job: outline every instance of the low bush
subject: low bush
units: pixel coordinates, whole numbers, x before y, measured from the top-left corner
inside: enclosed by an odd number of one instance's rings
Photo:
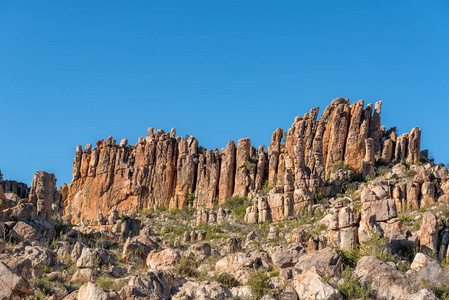
[[[355,275],[353,275],[351,268],[345,268],[342,272],[343,284],[337,284],[337,289],[343,294],[345,299],[371,299],[370,295],[371,293],[371,286],[369,282],[364,284],[360,283]]]
[[[234,196],[227,199],[225,203],[221,206],[225,209],[232,210],[237,217],[242,218],[245,216],[247,207],[249,206],[249,202],[247,198],[245,197]]]
[[[221,273],[216,279],[219,283],[231,289],[231,288],[239,286],[239,283],[234,276],[226,273]]]
[[[248,283],[250,287],[255,298],[256,299],[261,299],[265,294],[270,293],[271,290],[269,284],[269,278],[265,272],[261,269],[260,268],[257,272],[253,273],[248,281]]]

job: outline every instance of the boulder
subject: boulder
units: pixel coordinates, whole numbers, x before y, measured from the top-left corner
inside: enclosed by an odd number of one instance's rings
[[[163,270],[169,269],[173,268],[175,264],[179,261],[181,257],[178,251],[169,248],[159,252],[155,250],[151,251],[148,255],[146,261],[147,266],[152,269]]]
[[[20,221],[19,220],[9,232],[7,236],[7,239],[9,239],[14,242],[31,241],[37,241],[41,239],[43,237],[41,233],[30,225],[24,222]]]
[[[30,218],[33,213],[36,213],[36,208],[33,204],[29,203],[21,203],[11,209],[11,216],[13,216],[19,221],[29,218]]]
[[[286,268],[295,266],[299,260],[301,256],[305,254],[305,250],[301,246],[294,244],[289,245],[285,245],[276,247],[272,256],[273,265],[277,268]]]
[[[182,285],[176,293],[172,296],[171,300],[196,299],[215,299],[219,300],[232,299],[233,296],[231,292],[228,288],[216,282],[210,282],[206,281],[202,282],[194,281],[188,281]]]
[[[21,276],[15,272],[4,263],[0,261],[0,299],[22,299],[27,296],[32,294],[32,290],[30,285],[27,280],[26,280]]]
[[[215,266],[216,271],[224,272],[229,273],[235,273],[240,270],[245,269],[252,269],[254,265],[255,260],[246,256],[245,253],[239,252],[224,257],[217,262]]]
[[[428,283],[430,286],[435,287],[443,285],[448,283],[448,279],[443,270],[443,268],[440,263],[436,260],[422,253],[417,253],[410,267],[411,270],[415,272],[416,276]]]
[[[203,260],[207,258],[211,255],[211,248],[209,244],[202,242],[198,243],[196,243],[191,245],[189,248],[189,252],[194,254],[198,259]]]
[[[115,292],[106,290],[99,286],[93,283],[89,282],[80,287],[78,294],[78,300],[85,300],[89,299],[94,300],[121,300],[120,296]]]
[[[231,237],[233,238],[230,238],[226,241],[227,245],[226,249],[228,253],[233,253],[240,252],[242,249],[242,242],[241,238],[235,237]]]
[[[427,212],[423,215],[423,219],[420,231],[420,237],[421,251],[425,254],[430,255],[436,257],[438,250],[438,242],[439,230],[438,221],[435,215],[431,213]]]
[[[24,278],[25,280],[29,280],[28,279],[31,274],[31,260],[23,257],[21,256],[12,256],[5,254],[0,254],[0,261],[5,264],[13,271]]]
[[[57,256],[55,252],[47,248],[38,246],[26,246],[23,256],[26,259],[30,259],[32,267],[32,272],[33,276],[41,276],[42,272],[47,268],[56,264],[57,260]]]
[[[323,276],[330,278],[336,276],[340,273],[341,267],[341,258],[335,249],[331,248],[324,248],[324,249],[317,251],[307,253],[300,257],[294,268],[298,274],[299,274],[313,267]]]
[[[139,274],[131,277],[127,285],[121,289],[119,293],[122,299],[132,299],[136,300],[151,299],[170,299],[170,291],[171,287],[167,281],[165,277],[165,273],[161,271],[150,271],[148,272]]]
[[[141,226],[141,221],[137,219],[128,219],[120,226],[122,226],[121,235],[123,242],[124,240],[125,242],[128,237],[132,238],[139,235],[140,234]]]
[[[322,281],[322,277],[317,273],[316,267],[311,267],[311,268],[296,276],[293,281],[293,285],[298,295],[299,299],[317,299],[315,300],[323,299],[337,300],[343,299],[343,297],[338,290],[334,288],[330,285]]]
[[[370,282],[372,291],[376,294],[379,299],[403,300],[410,299],[436,299],[435,295],[430,291],[421,287],[421,282],[417,277],[412,274],[408,274],[404,273],[387,263],[386,263],[374,256],[365,256],[360,259],[354,272],[362,283]]]
[[[127,238],[123,248],[122,258],[127,259],[131,255],[136,255],[145,259],[152,250],[156,250],[158,248],[158,244],[151,238],[145,235],[141,235],[131,238]]]

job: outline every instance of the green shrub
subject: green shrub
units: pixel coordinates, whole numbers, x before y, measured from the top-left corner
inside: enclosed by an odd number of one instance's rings
[[[131,218],[127,215],[121,215],[120,218],[122,222],[124,222],[129,219]]]
[[[269,284],[269,278],[266,274],[261,268],[257,272],[253,273],[248,281],[248,283],[250,287],[255,298],[258,299],[262,298],[263,296],[271,291]]]
[[[249,202],[247,198],[245,197],[234,196],[227,199],[225,203],[221,206],[225,209],[232,210],[237,217],[242,218],[245,216],[247,207],[249,206]]]
[[[263,185],[262,187],[262,191],[263,195],[267,195],[272,188],[273,190],[273,187],[268,185],[268,180],[266,180]]]
[[[359,247],[360,256],[375,256],[382,260],[386,262],[390,261],[395,262],[397,261],[392,254],[388,253],[388,249],[387,248],[388,242],[386,238],[382,237],[382,234],[380,230],[372,229],[371,228],[370,233],[371,238],[365,242],[360,244]]]
[[[389,164],[384,158],[380,157],[376,160],[375,165],[377,167],[384,166],[388,166]]]
[[[102,275],[98,277],[97,276],[96,283],[99,285],[104,288],[110,290],[114,282],[112,279],[111,279],[106,275]]]
[[[245,160],[244,165],[248,171],[252,171],[256,166],[256,163],[250,161],[246,161]]]
[[[434,290],[435,294],[438,298],[438,299],[445,300],[449,300],[449,285],[443,285],[443,286],[435,288]]]
[[[239,283],[233,275],[230,275],[226,273],[221,273],[216,279],[219,283],[231,289],[231,288],[239,286]]]
[[[201,154],[206,155],[207,151],[207,148],[203,147],[204,146],[199,146],[198,149],[198,153]]]
[[[195,278],[199,276],[199,272],[197,269],[197,265],[195,261],[194,260],[184,256],[183,255],[177,264],[176,262],[175,268],[176,272],[186,277],[193,277]]]
[[[351,167],[343,161],[339,161],[335,162],[332,166],[332,170],[334,171],[341,170],[351,170]]]
[[[125,284],[125,282],[123,281],[116,282],[116,281],[112,279],[107,275],[101,275],[96,279],[96,283],[102,287],[109,290],[113,290],[118,292]]]
[[[326,198],[324,194],[319,191],[314,194],[314,200],[315,204],[321,204],[325,205],[329,204],[329,202],[327,198]]]
[[[195,197],[195,194],[194,193],[190,193],[188,196],[188,198],[187,202],[188,206],[193,206]]]
[[[416,171],[412,170],[408,170],[406,174],[409,179],[413,179],[417,173]]]
[[[270,273],[270,278],[276,277],[280,275],[280,271],[274,271]]]
[[[337,289],[343,294],[345,299],[370,299],[371,289],[371,283],[360,284],[356,276],[352,274],[351,268],[345,268],[342,273],[343,283],[341,284],[337,284]]]
[[[358,250],[352,250],[346,251],[341,249],[337,249],[338,254],[341,256],[343,266],[345,266],[351,268],[355,268],[359,259],[360,259],[360,254]]]

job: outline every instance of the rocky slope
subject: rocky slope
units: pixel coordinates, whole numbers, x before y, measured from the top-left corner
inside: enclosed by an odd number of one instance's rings
[[[29,189],[25,184],[0,180],[0,299],[104,300],[177,299],[435,299],[449,299],[449,171],[444,165],[437,165],[419,152],[420,129],[414,128],[411,133],[397,137],[394,129],[388,130],[380,126],[380,104],[364,106],[362,100],[351,105],[346,99],[334,99],[317,122],[317,109],[297,119],[284,136],[281,128],[275,131],[268,149],[251,147],[249,139],[240,139],[236,147],[232,140],[223,151],[203,151],[193,137],[185,139],[153,130],[135,146],[128,146],[124,140],[118,146],[111,138],[83,151],[78,146],[73,168],[74,181],[69,185],[57,189],[55,175],[37,171]]]
[[[113,208],[123,212],[161,207],[182,209],[188,205],[190,194],[195,208],[208,209],[223,204],[229,196],[245,196],[252,197],[265,186],[276,187],[276,193],[267,200],[266,206],[272,213],[268,218],[275,220],[296,216],[302,208],[313,204],[314,195],[319,191],[327,196],[335,194],[338,189],[333,185],[326,185],[330,179],[340,179],[341,174],[335,174],[335,165],[342,164],[347,165],[352,173],[373,174],[376,160],[416,163],[420,161],[420,129],[416,127],[408,134],[397,136],[394,128],[388,130],[380,124],[381,102],[365,106],[363,100],[350,104],[348,99],[336,98],[324,111],[318,121],[319,108],[314,108],[302,117],[298,116],[283,138],[283,130],[279,127],[273,134],[268,149],[252,147],[249,137],[240,139],[237,144],[231,141],[221,150],[202,151],[193,135],[187,138],[177,137],[174,129],[169,133],[149,128],[147,136],[134,145],[128,145],[126,138],[118,144],[112,137],[97,142],[93,149],[91,143],[84,148],[77,146],[72,172],[73,180],[63,191],[64,215],[70,215],[74,224],[82,221],[95,222],[98,211],[109,214]]]

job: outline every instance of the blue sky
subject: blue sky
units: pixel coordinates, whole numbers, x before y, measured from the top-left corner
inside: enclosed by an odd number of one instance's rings
[[[34,172],[41,170],[55,173],[59,184],[71,182],[71,167],[76,145],[91,143],[111,135],[118,140],[126,138],[133,144],[151,127],[169,130],[176,126],[178,135],[192,134],[207,148],[223,148],[229,140],[250,137],[253,145],[268,145],[273,131],[278,127],[289,128],[295,117],[319,106],[322,110],[336,97],[350,98],[351,103],[360,99],[370,102],[383,101],[382,123],[388,127],[397,125],[399,133],[409,132],[414,126],[422,127],[422,148],[428,148],[438,162],[449,163],[448,147],[449,75],[449,1],[441,1],[136,1],[0,1],[0,167],[6,179],[13,179],[30,183]]]

